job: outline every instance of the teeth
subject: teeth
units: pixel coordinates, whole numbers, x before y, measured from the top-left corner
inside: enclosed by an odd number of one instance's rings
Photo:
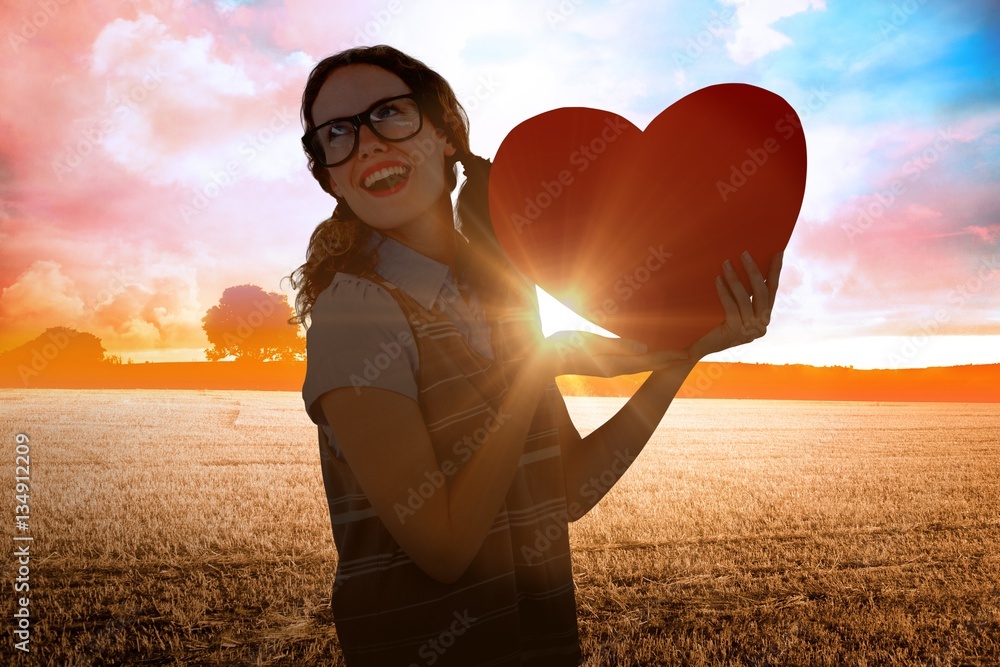
[[[408,172],[407,168],[400,166],[390,166],[382,169],[369,175],[364,181],[364,187],[369,188],[377,181],[388,177],[392,175],[404,175]]]

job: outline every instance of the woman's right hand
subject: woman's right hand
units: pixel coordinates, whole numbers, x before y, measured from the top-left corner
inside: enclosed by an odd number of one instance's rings
[[[535,353],[545,364],[552,376],[575,374],[607,378],[661,369],[667,367],[686,364],[693,365],[695,360],[690,359],[685,350],[667,350],[648,353],[645,345],[637,341],[618,338],[611,338],[585,331],[557,331],[539,342]]]

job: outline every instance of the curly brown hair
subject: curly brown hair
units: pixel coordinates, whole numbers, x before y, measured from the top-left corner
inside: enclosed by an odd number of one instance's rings
[[[448,190],[453,191],[457,183],[456,162],[462,162],[467,180],[459,194],[457,205],[457,226],[477,253],[477,261],[471,269],[470,281],[485,299],[517,298],[520,302],[534,302],[533,286],[510,264],[498,243],[489,217],[488,198],[489,161],[472,154],[469,147],[469,126],[467,114],[447,81],[423,63],[386,44],[349,49],[328,57],[318,63],[309,75],[302,97],[301,117],[306,132],[315,127],[312,108],[322,86],[333,71],[348,64],[367,64],[379,66],[395,74],[423,99],[422,111],[434,127],[441,129],[456,149],[455,155],[446,157],[445,164]],[[306,324],[318,295],[329,286],[338,271],[358,275],[374,271],[378,263],[378,244],[370,251],[366,250],[375,230],[358,218],[344,199],[334,194],[326,166],[316,162],[307,152],[309,170],[323,189],[338,201],[331,216],[319,224],[310,237],[305,262],[288,276],[293,288],[299,290],[295,300],[296,315],[289,320],[290,325]]]

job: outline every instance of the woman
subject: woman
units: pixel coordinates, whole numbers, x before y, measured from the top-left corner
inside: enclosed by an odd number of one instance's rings
[[[687,350],[646,353],[631,342],[582,332],[560,332],[543,339],[533,286],[507,262],[492,233],[485,196],[490,163],[469,152],[467,117],[447,82],[423,64],[385,45],[348,50],[323,60],[313,69],[303,95],[304,143],[314,178],[338,201],[334,212],[311,236],[306,262],[292,276],[299,322],[310,320],[307,336],[308,366],[303,391],[307,412],[319,428],[320,452],[338,560],[331,607],[347,665],[578,665],[580,660],[567,523],[581,517],[604,495],[587,480],[622,474],[649,438],[688,372],[701,356],[762,336],[768,322],[781,261],[774,262],[767,285],[753,262],[745,260],[753,285],[753,300],[730,268],[717,286],[728,320]],[[553,379],[560,374],[614,375],[655,371],[625,407],[603,427],[583,440],[573,426]],[[458,199],[458,230],[450,195],[456,184],[456,162],[462,162],[468,180]]]

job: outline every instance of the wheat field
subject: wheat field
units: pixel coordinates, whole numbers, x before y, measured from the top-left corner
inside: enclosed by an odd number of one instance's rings
[[[874,403],[677,399],[640,457],[595,509],[570,527],[581,639],[586,665],[1000,665],[1000,404]],[[316,431],[295,392],[127,390],[1,390],[0,411],[6,460],[1,486],[10,516],[4,523],[8,545],[14,535],[15,433],[30,437],[31,653],[13,650],[12,630],[4,631],[0,660],[9,665],[342,665],[328,604],[336,560],[318,459]],[[566,401],[582,436],[613,415],[626,399],[569,397]],[[9,548],[3,562],[4,588],[11,592],[17,566]],[[15,603],[8,593],[3,612],[9,625]]]

